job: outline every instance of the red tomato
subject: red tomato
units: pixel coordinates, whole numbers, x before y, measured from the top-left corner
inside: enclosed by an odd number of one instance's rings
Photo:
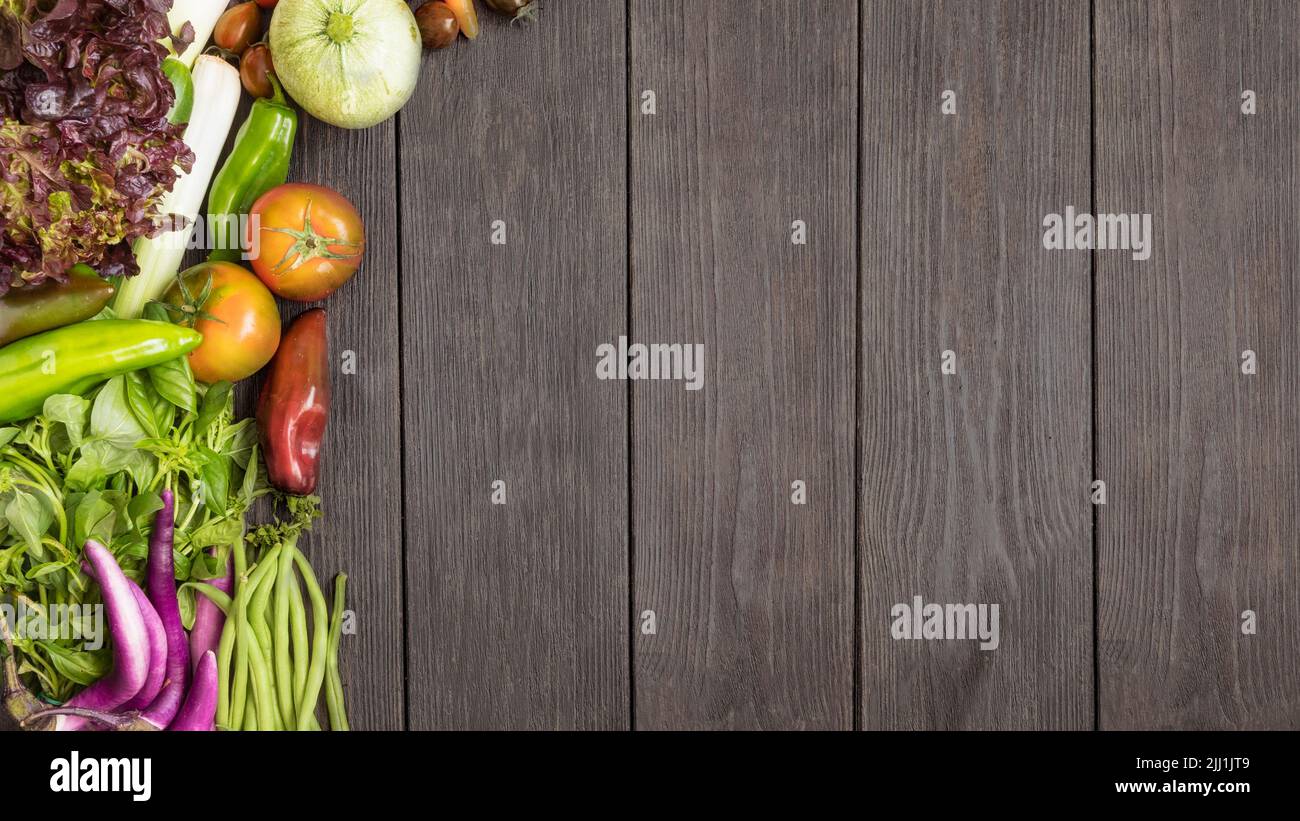
[[[316,301],[326,298],[353,276],[361,262],[365,247],[365,231],[361,218],[348,200],[331,189],[308,184],[290,183],[273,188],[255,202],[250,212],[248,246],[252,251],[251,265],[266,286],[279,297],[299,301]]]
[[[263,8],[269,9],[274,7],[279,0],[256,0],[258,5]]]
[[[188,315],[187,322],[203,335],[203,343],[188,356],[195,379],[207,383],[241,380],[255,373],[270,361],[279,346],[281,326],[278,310],[272,295],[261,282],[244,268],[228,262],[206,262],[188,269],[165,295],[165,301]]]

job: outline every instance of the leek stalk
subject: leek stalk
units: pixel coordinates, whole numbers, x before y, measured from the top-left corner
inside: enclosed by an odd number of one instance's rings
[[[190,173],[182,175],[160,205],[159,214],[184,217],[188,225],[181,230],[166,232],[152,238],[138,240],[133,248],[140,273],[122,281],[112,307],[118,318],[139,318],[147,303],[162,296],[176,278],[217,163],[232,125],[242,92],[239,71],[219,57],[204,55],[195,60],[192,76],[194,91],[194,107],[183,138],[196,156]]]

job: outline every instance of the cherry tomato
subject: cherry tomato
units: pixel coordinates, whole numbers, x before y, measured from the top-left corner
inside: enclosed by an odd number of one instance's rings
[[[261,13],[257,3],[249,0],[227,9],[219,19],[213,33],[213,41],[221,48],[236,54],[242,54],[253,42],[261,30]]]
[[[189,362],[196,379],[206,383],[241,380],[255,373],[270,361],[279,346],[281,325],[275,299],[259,279],[240,266],[225,262],[206,262],[188,269],[165,295],[164,301],[186,316],[182,321],[198,330],[204,336],[201,345],[189,354]]]
[[[262,8],[266,9],[270,9],[275,7],[278,1],[279,0],[256,0],[257,4]]]
[[[317,301],[327,297],[353,276],[361,262],[365,247],[364,224],[352,204],[335,191],[316,185],[290,183],[273,188],[255,202],[250,211],[247,240],[253,269],[270,290],[283,298],[300,301]]]
[[[274,92],[268,76],[274,69],[272,57],[269,47],[263,43],[257,43],[248,48],[241,57],[240,64],[240,76],[243,87],[250,95],[256,98],[270,98]]]
[[[423,44],[426,48],[439,49],[452,45],[459,32],[459,25],[451,8],[444,2],[435,1],[422,4],[416,11],[415,16]]]

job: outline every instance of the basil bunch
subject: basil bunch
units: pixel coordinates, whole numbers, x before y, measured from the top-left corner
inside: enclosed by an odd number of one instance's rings
[[[170,488],[176,495],[175,565],[178,581],[198,581],[223,575],[230,547],[245,532],[245,514],[256,499],[270,491],[256,454],[257,431],[253,419],[236,420],[230,384],[197,385],[184,358],[112,379],[84,396],[58,395],[49,398],[38,416],[0,429],[0,604],[22,605],[24,612],[39,614],[51,606],[98,602],[98,589],[82,570],[82,544],[92,538],[106,545],[130,578],[142,580],[153,514],[161,508],[160,490]],[[33,638],[30,631],[17,630],[20,672],[34,674],[45,697],[62,701],[77,687],[101,677],[111,663],[107,648],[88,649],[82,639],[59,635]],[[193,618],[193,591],[182,589],[182,614],[188,628]]]

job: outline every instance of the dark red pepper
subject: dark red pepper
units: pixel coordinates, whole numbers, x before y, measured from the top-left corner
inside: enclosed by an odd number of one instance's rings
[[[325,309],[314,308],[297,317],[283,336],[260,394],[257,413],[261,449],[271,484],[285,492],[301,495],[312,494],[316,488],[320,456],[331,400]]]

